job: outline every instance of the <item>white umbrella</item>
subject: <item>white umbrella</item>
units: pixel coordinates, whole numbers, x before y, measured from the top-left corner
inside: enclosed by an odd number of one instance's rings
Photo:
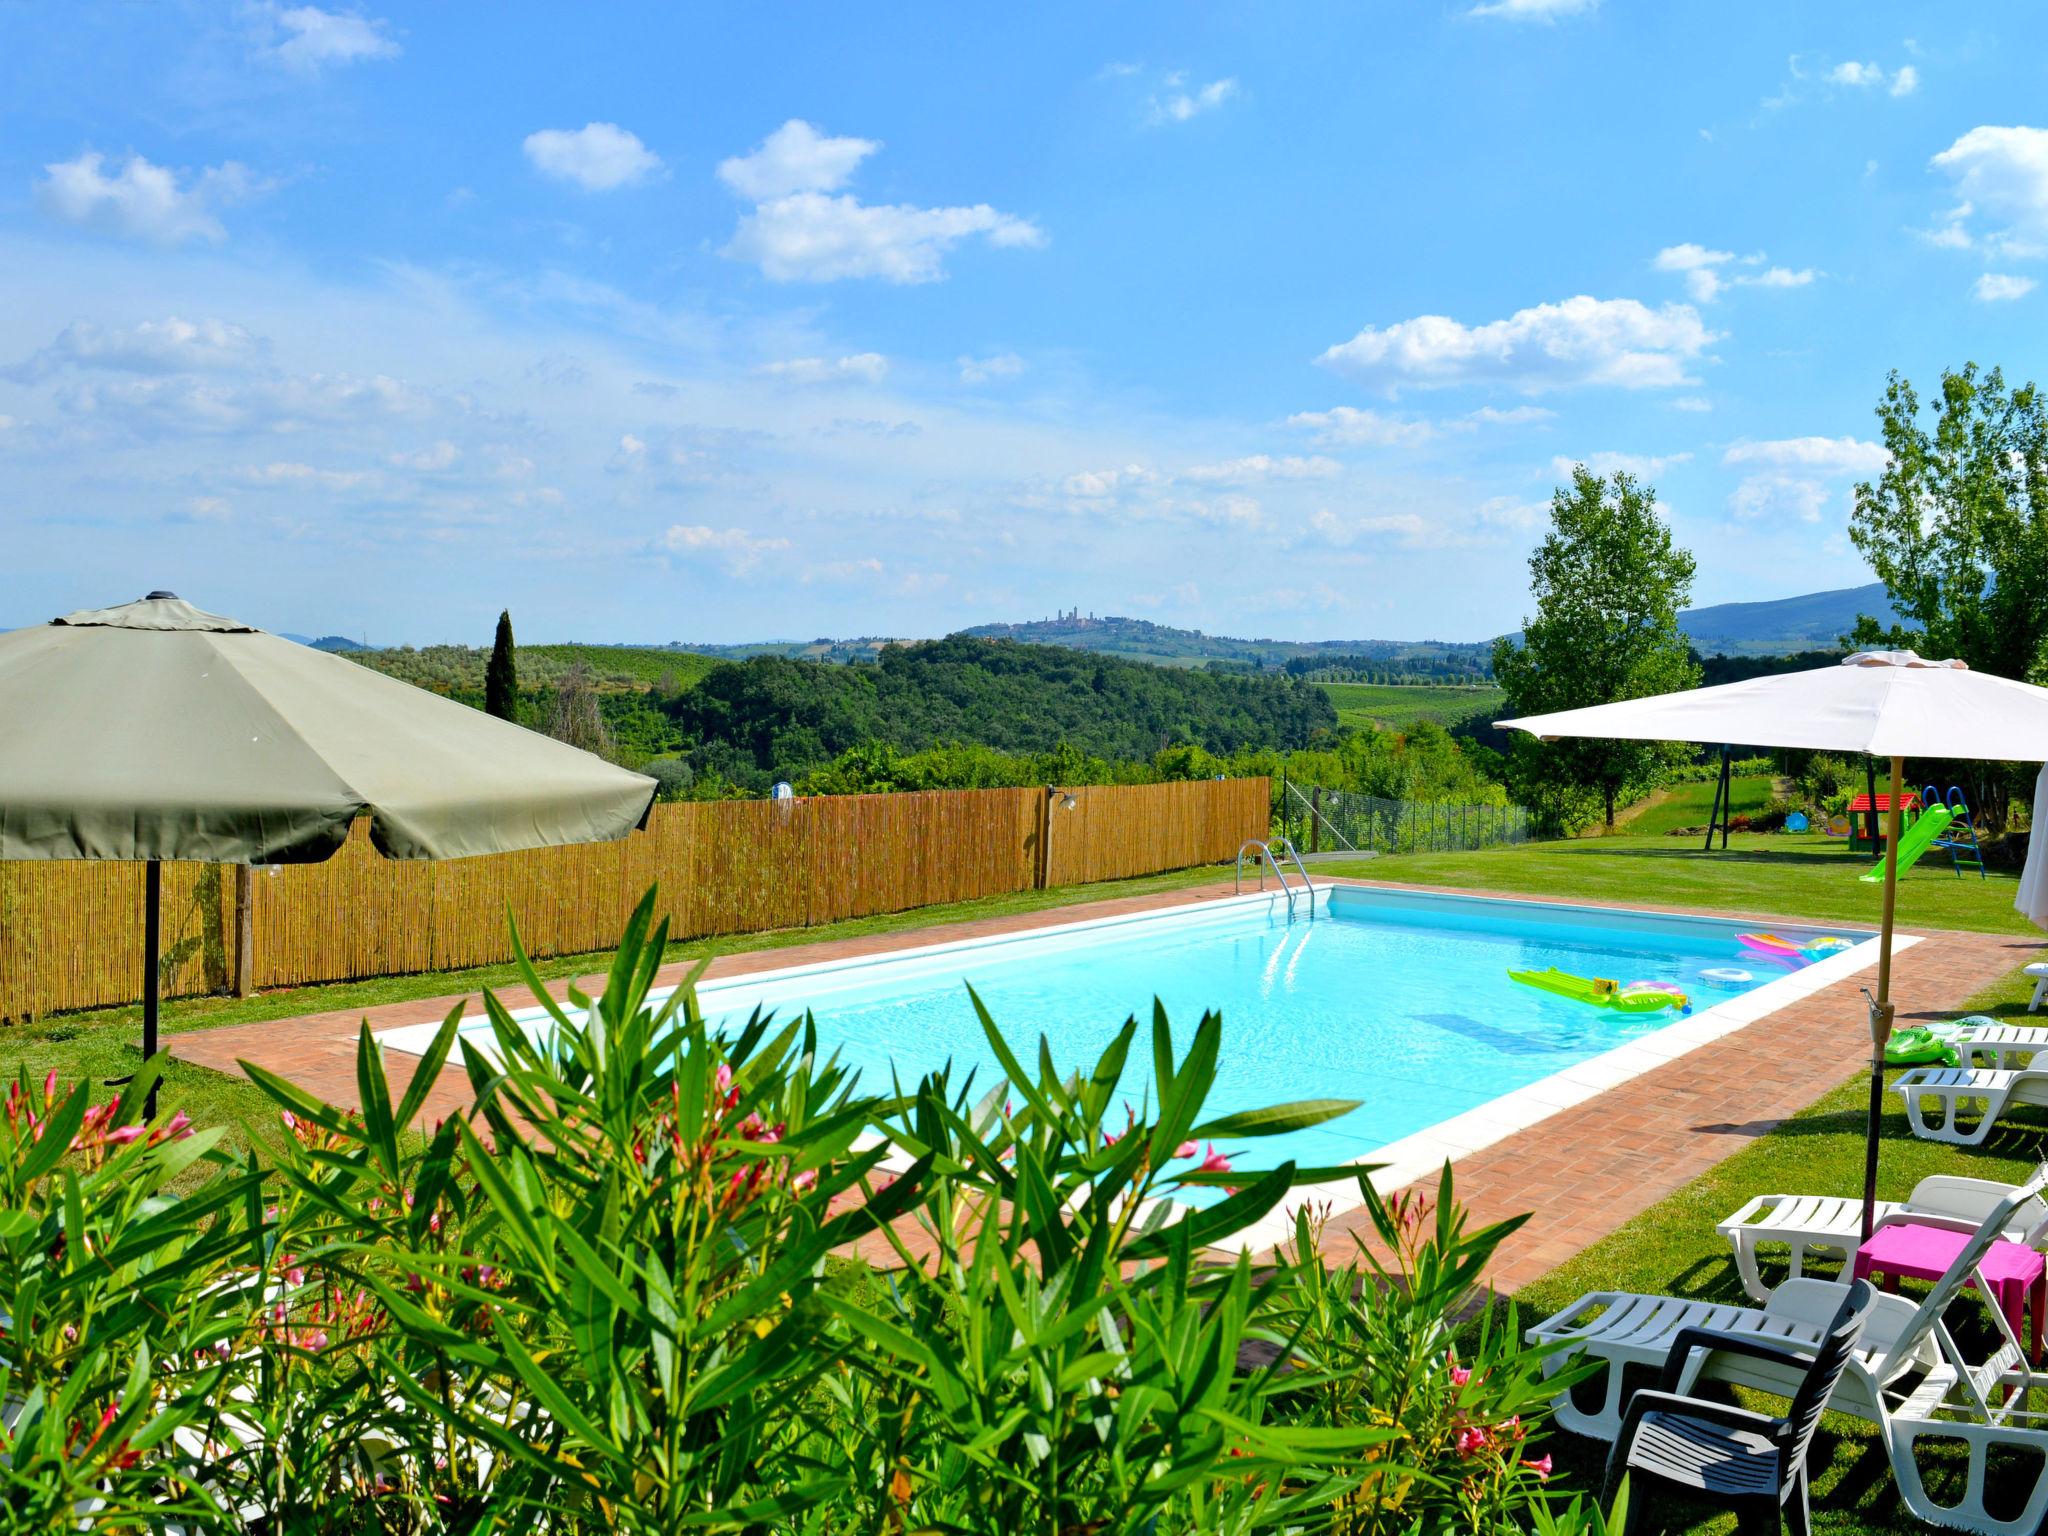
[[[1928,661],[1909,651],[1859,653],[1834,666],[1496,723],[1550,739],[1562,737],[1713,742],[1863,753],[1890,759],[1890,789],[1877,989],[1869,1011],[1873,1056],[1864,1194],[1866,1236],[1874,1203],[1885,1049],[1894,1017],[1890,986],[1905,757],[2031,762],[2048,760],[2048,689],[1969,670],[1961,661]],[[2048,870],[2036,876],[2037,906],[2048,909]]]
[[[2044,825],[2044,816],[2048,816],[2048,764],[2044,764],[2036,783],[2027,856],[2014,902],[2015,909],[2038,927],[2048,928],[2048,825]]]

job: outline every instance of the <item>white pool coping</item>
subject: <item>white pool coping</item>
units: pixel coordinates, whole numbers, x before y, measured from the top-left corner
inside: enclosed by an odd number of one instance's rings
[[[1363,1154],[1352,1164],[1373,1170],[1370,1183],[1382,1195],[1436,1175],[1443,1168],[1729,1035],[1876,964],[1880,940],[1875,936],[1770,981]],[[743,995],[786,983],[846,975],[969,951],[984,952],[1053,939],[1154,925],[1181,926],[1263,907],[1271,916],[1286,911],[1286,894],[1276,888],[1145,910],[747,972],[698,982],[696,993],[708,1014],[723,996]],[[1569,911],[1596,919],[1637,917],[1677,922],[1737,925],[1770,920],[1617,906],[1589,906],[1486,893],[1438,892],[1348,882],[1313,885],[1311,898],[1327,907],[1330,892],[1337,889]],[[1213,1245],[1225,1251],[1262,1252],[1294,1238],[1297,1211],[1315,1205],[1336,1216],[1364,1204],[1355,1177],[1296,1189],[1269,1215]],[[421,1056],[438,1031],[438,1021],[381,1030],[375,1036],[386,1050]],[[460,1025],[451,1063],[462,1059],[462,1035],[491,1038],[489,1019],[477,1014]],[[537,1005],[512,1012],[513,1022],[536,1031],[552,1024],[550,1010]],[[1894,933],[1894,954],[1923,942],[1919,935]],[[674,992],[671,986],[650,994],[658,1002]]]

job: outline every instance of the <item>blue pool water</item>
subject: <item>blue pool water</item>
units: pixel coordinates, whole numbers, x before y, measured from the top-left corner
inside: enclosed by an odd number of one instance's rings
[[[1670,984],[1705,1009],[1791,972],[1738,943],[1741,923],[1481,899],[1334,888],[1312,922],[1239,906],[1036,936],[764,982],[738,978],[705,988],[706,1016],[736,1023],[757,1003],[786,1017],[809,1006],[827,1048],[835,1048],[876,1087],[887,1085],[891,1066],[908,1081],[949,1061],[985,1086],[1000,1077],[961,982],[972,982],[1022,1060],[1034,1065],[1041,1034],[1062,1072],[1088,1068],[1128,1014],[1147,1022],[1155,993],[1165,1004],[1183,1048],[1206,1008],[1222,1012],[1223,1046],[1210,1114],[1314,1096],[1359,1099],[1362,1107],[1329,1124],[1263,1144],[1260,1163],[1289,1156],[1302,1165],[1343,1163],[1676,1021],[1677,1013],[1627,1015],[1511,983],[1506,972],[1556,967],[1575,974]],[[1150,1096],[1148,1036],[1142,1034],[1127,1066],[1126,1095],[1135,1106]],[[1701,973],[1727,967],[1749,972],[1749,981],[1711,980]],[[1823,931],[1776,929],[1796,941]]]

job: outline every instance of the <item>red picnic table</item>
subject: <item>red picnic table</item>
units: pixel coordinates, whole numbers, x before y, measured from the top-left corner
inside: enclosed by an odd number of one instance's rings
[[[1970,1282],[1980,1275],[2010,1324],[2015,1338],[2026,1338],[2032,1363],[2042,1363],[2044,1315],[2048,1315],[2048,1263],[2041,1252],[2019,1243],[1999,1239],[1989,1247]],[[1940,1278],[1971,1239],[1971,1234],[1910,1222],[1899,1222],[1880,1227],[1857,1251],[1852,1276],[1859,1280],[1879,1271],[1887,1291],[1896,1291],[1902,1276],[1931,1281]],[[2031,1309],[2031,1329],[2025,1326]]]

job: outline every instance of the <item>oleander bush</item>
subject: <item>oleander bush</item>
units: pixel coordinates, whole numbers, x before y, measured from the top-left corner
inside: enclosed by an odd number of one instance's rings
[[[710,1029],[687,986],[664,995],[653,984],[666,939],[648,893],[595,1000],[574,993],[536,1030],[487,997],[488,1030],[460,1035],[453,1013],[395,1101],[369,1030],[358,1041],[359,1110],[344,1111],[253,1065],[280,1116],[257,1150],[237,1159],[180,1117],[150,1129],[134,1115],[151,1076],[97,1106],[84,1085],[16,1083],[0,1129],[0,1400],[6,1406],[0,1501],[9,1531],[546,1532],[1352,1533],[1595,1532],[1601,1516],[1550,1486],[1539,1438],[1551,1381],[1509,1317],[1457,1342],[1488,1261],[1515,1221],[1468,1231],[1446,1171],[1435,1200],[1382,1200],[1359,1178],[1374,1235],[1333,1268],[1324,1207],[1301,1205],[1288,1242],[1263,1261],[1217,1247],[1301,1187],[1358,1170],[1240,1166],[1239,1147],[1345,1113],[1342,1100],[1207,1113],[1224,1026],[1213,1013],[1180,1040],[1163,1014],[1124,1023],[1092,1065],[1025,1062],[982,1010],[1001,1081],[941,1070],[911,1083],[863,1084],[821,1048],[810,1019]],[[476,1109],[421,1128],[432,1085],[459,1050]]]

